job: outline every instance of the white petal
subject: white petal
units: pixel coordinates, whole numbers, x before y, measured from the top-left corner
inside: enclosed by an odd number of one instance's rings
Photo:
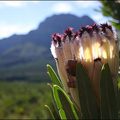
[[[50,49],[52,54],[54,58],[58,58],[57,57],[55,50],[55,47],[53,43],[52,42],[51,47]]]

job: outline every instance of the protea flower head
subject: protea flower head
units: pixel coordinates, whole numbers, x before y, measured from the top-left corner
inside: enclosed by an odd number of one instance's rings
[[[100,72],[103,64],[108,63],[109,65],[113,79],[114,81],[116,77],[118,72],[118,66],[119,68],[118,61],[118,42],[115,35],[114,31],[113,31],[111,26],[107,24],[102,24],[98,25],[94,24],[95,25],[83,27],[77,32],[73,32],[73,28],[69,27],[63,34],[56,33],[52,35],[52,40],[51,51],[56,61],[58,71],[59,75],[60,76],[63,83],[65,89],[71,96],[77,105],[79,106],[78,98],[76,86],[76,64],[79,62],[83,63],[82,64],[85,68],[91,81],[92,87],[97,100],[99,102],[100,97],[99,92],[99,88]]]

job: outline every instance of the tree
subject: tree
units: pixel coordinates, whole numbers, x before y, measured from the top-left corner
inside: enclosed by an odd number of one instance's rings
[[[104,16],[110,17],[113,19],[109,22],[111,22],[113,26],[115,26],[116,29],[120,30],[120,0],[110,0],[112,1],[108,0],[100,0],[100,1],[102,5],[100,8],[100,10]]]

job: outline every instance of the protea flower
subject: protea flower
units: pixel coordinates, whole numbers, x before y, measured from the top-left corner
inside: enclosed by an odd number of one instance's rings
[[[69,28],[62,34],[57,33],[53,34],[52,39],[51,51],[56,61],[58,72],[63,84],[64,88],[70,95],[76,104],[79,106],[78,90],[76,84],[76,64],[79,62],[83,63],[82,64],[85,68],[91,81],[92,87],[98,103],[99,103],[100,97],[99,89],[100,73],[103,64],[107,63],[109,64],[113,80],[116,80],[119,65],[118,64],[118,42],[114,33],[111,26],[107,24],[103,24],[99,25],[93,24],[95,25],[83,27],[77,32],[73,32],[73,28]],[[113,81],[115,85],[115,83],[117,81]]]

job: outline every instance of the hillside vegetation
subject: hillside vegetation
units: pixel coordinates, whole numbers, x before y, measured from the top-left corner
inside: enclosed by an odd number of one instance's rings
[[[4,82],[0,82],[0,119],[35,119],[45,119],[50,118],[50,117],[45,107],[43,106],[46,104],[50,105],[51,103],[51,95],[50,88],[45,84],[36,83],[14,82],[10,83]]]

